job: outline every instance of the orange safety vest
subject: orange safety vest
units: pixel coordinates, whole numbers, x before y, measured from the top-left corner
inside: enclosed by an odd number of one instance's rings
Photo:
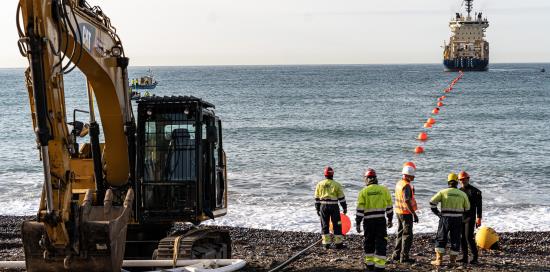
[[[405,179],[401,179],[396,185],[395,192],[395,212],[399,214],[410,214],[412,213],[408,210],[407,205],[405,201],[404,189],[407,184],[411,187],[411,202],[413,211],[417,211],[417,204],[414,195],[414,188],[409,182],[404,180]]]

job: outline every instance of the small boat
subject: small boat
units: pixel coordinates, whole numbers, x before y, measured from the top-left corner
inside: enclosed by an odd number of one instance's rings
[[[149,68],[148,73],[149,74],[136,79],[132,79],[129,86],[132,90],[145,89],[153,89],[157,86],[158,82],[154,77],[154,76],[151,70]]]
[[[546,71],[545,68],[542,68],[541,71],[542,72],[544,73]]]

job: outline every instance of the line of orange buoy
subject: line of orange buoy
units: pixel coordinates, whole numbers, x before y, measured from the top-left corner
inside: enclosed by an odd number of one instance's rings
[[[444,105],[443,101],[446,99],[446,95],[443,95],[437,98],[437,107],[432,110],[431,115],[438,115],[441,109]],[[448,87],[444,89],[444,93],[450,93],[453,89],[455,84],[463,77],[464,73],[460,71],[458,76],[452,80]],[[427,128],[425,129],[431,128],[435,125],[436,121],[434,117],[429,117],[422,127]],[[428,135],[426,131],[422,131],[417,137],[417,140],[424,142],[428,140]],[[414,151],[417,155],[425,152],[424,147],[419,145],[415,147]],[[411,163],[413,162],[408,162]]]

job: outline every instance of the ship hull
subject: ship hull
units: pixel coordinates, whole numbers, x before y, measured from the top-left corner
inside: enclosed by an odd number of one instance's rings
[[[129,85],[129,87],[136,90],[141,89],[147,90],[152,89],[153,89],[157,86],[158,82],[154,82],[153,84],[145,84],[143,85],[139,84]]]
[[[445,59],[443,63],[445,67],[445,71],[487,71],[489,62],[488,59],[484,60],[483,59],[469,58],[456,58],[454,59]]]

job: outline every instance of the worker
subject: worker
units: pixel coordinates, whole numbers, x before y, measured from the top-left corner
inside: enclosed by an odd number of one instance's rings
[[[329,224],[332,220],[334,235],[334,244],[337,249],[343,248],[343,238],[341,225],[340,212],[338,204],[341,205],[344,214],[347,214],[347,205],[344,193],[341,185],[333,179],[334,171],[332,167],[328,166],[324,169],[325,179],[321,181],[316,185],[315,196],[315,207],[317,211],[317,215],[320,217],[322,230],[322,244],[327,249],[329,248],[332,241],[329,231]]]
[[[476,243],[474,239],[474,227],[476,228],[480,227],[482,218],[482,194],[480,190],[470,184],[470,177],[468,173],[462,170],[457,177],[461,185],[460,190],[464,192],[468,197],[470,204],[470,209],[464,212],[462,232],[462,251],[463,257],[459,261],[464,263],[468,263],[468,247],[469,247],[472,253],[472,259],[469,264],[478,264],[478,252]]]
[[[365,256],[364,261],[368,271],[384,271],[386,262],[387,232],[386,228],[392,228],[393,210],[392,199],[389,191],[385,186],[379,185],[375,170],[369,168],[364,174],[364,179],[366,186],[359,192],[357,204],[356,219],[356,231],[361,234],[361,222],[364,226],[364,248]]]
[[[442,266],[443,256],[445,253],[445,249],[450,233],[450,256],[449,260],[451,267],[455,264],[457,255],[459,254],[461,239],[462,218],[464,212],[470,209],[470,204],[467,195],[457,188],[458,184],[458,176],[453,172],[448,175],[448,188],[442,190],[435,194],[430,201],[431,211],[439,217],[439,225],[437,233],[435,250],[437,258],[430,263],[437,266]],[[441,211],[439,211],[437,205],[441,202]]]
[[[398,223],[398,229],[395,247],[392,257],[393,260],[403,263],[414,263],[415,259],[410,258],[409,255],[413,240],[413,222],[418,224],[418,217],[416,213],[417,209],[417,204],[415,198],[414,186],[410,183],[415,179],[415,169],[411,166],[407,165],[402,168],[402,179],[396,184],[395,193],[395,211],[397,215]]]

